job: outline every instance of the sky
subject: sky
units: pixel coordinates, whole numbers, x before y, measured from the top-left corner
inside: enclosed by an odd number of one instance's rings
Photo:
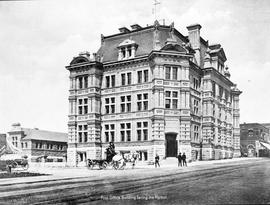
[[[154,23],[153,0],[64,0],[31,0],[29,1],[0,1],[0,133],[5,133],[11,130],[11,123],[20,122],[23,127],[64,132],[67,132],[68,106],[69,72],[64,68],[71,62],[72,58],[82,51],[96,52],[100,45],[100,35],[111,35],[119,32],[118,28],[136,23],[142,26],[150,25]],[[220,43],[224,49],[227,57],[227,62],[231,75],[231,79],[238,87],[243,92],[240,97],[240,123],[256,122],[261,123],[266,122],[270,123],[270,92],[268,87],[270,79],[270,1],[265,0],[161,0],[161,4],[157,6],[157,19],[164,19],[167,25],[174,21],[175,28],[183,34],[187,35],[186,26],[195,23],[202,24],[201,36],[210,43]]]

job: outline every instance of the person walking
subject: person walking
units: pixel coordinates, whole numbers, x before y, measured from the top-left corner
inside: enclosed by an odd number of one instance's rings
[[[182,156],[182,160],[183,166],[185,166],[183,165],[187,166],[186,160],[186,156],[184,152]]]
[[[157,153],[155,159],[155,169],[157,166],[160,167],[159,161],[159,157]]]
[[[182,168],[182,158],[181,151],[177,157],[178,159],[178,167],[181,166]]]

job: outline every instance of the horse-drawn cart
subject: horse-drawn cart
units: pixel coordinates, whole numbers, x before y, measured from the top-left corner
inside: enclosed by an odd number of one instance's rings
[[[28,161],[25,159],[9,159],[5,160],[1,159],[0,162],[0,170],[9,172],[10,173],[12,169],[22,168],[22,170],[27,170],[29,167]]]
[[[93,169],[96,165],[97,167],[98,165],[99,169],[105,169],[109,166],[111,166],[115,169],[117,169],[118,168],[115,163],[111,160],[111,161],[107,159],[98,160],[96,159],[88,159],[88,164],[87,164],[90,169]]]
[[[123,154],[119,153],[114,155],[109,156],[105,159],[97,160],[99,159],[88,159],[88,161],[87,166],[91,169],[92,169],[96,166],[98,166],[100,170],[101,169],[106,169],[107,167],[111,167],[116,170],[119,169],[124,169],[127,163],[131,163],[132,164],[132,168],[134,168],[135,164],[139,154],[134,152],[135,153],[127,153]]]

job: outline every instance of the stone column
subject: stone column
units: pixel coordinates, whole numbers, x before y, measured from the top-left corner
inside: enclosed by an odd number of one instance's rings
[[[239,123],[240,115],[239,110],[240,112],[239,105],[239,97],[242,92],[240,91],[235,87],[232,89],[233,105],[233,148],[234,152],[233,156],[235,157],[239,157],[241,156],[240,149],[240,128]]]
[[[135,45],[132,45],[131,50],[131,57],[134,58],[135,56]]]

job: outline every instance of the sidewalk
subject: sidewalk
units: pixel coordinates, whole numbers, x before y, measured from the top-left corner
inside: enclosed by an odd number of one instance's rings
[[[179,170],[179,167],[177,165],[177,159],[173,159],[166,160],[161,160],[160,164],[161,168],[157,168],[153,165],[140,164],[139,162],[133,170],[129,163],[124,170],[115,170],[110,168],[105,170],[101,170],[97,169],[90,170],[85,167],[64,167],[60,168],[40,167],[30,167],[28,171],[33,172],[43,173],[48,175],[43,176],[31,177],[26,177],[10,178],[0,179],[0,185],[6,184],[27,183],[46,181],[57,180],[63,180],[84,178],[86,177],[91,179],[95,179],[107,177],[114,177],[122,175],[130,175],[145,171],[145,174],[150,174],[154,172],[164,171],[169,170],[167,171]],[[187,168],[183,167],[183,171],[189,171],[191,167],[193,171],[195,167],[201,168],[205,168],[212,164],[226,164],[230,163],[248,161],[252,162],[261,158],[236,158],[234,159],[217,160],[205,161],[200,161],[192,162],[187,164]]]

